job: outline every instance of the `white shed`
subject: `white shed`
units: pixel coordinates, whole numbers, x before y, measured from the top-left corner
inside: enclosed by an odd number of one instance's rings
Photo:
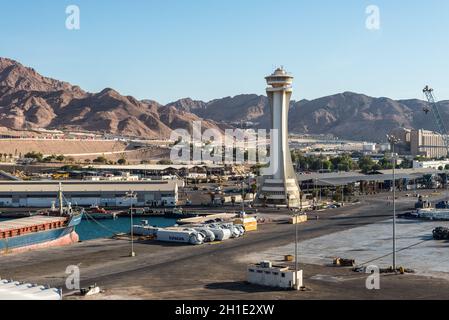
[[[296,271],[290,269],[286,266],[273,266],[271,262],[267,261],[263,261],[262,263],[249,265],[247,269],[247,281],[252,284],[287,289],[294,289],[299,290],[303,285],[303,271],[299,270],[296,276],[296,282],[295,277]]]

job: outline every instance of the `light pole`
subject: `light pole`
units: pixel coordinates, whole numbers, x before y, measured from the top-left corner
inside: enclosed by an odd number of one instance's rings
[[[390,135],[387,135],[388,140],[392,147],[393,172],[393,178],[392,176],[393,182],[393,270],[395,271],[397,267],[396,266],[396,212],[396,178],[395,173],[396,165],[395,144],[397,144],[400,140],[394,136]]]
[[[133,227],[133,199],[137,198],[137,193],[133,192],[134,191],[130,191],[125,194],[125,198],[127,199],[131,199],[130,211],[130,215],[131,233],[131,248],[130,257],[135,257],[136,255],[134,249]]]
[[[298,212],[296,212],[295,223],[295,278],[296,276],[295,283],[296,289],[300,289],[298,287],[298,274],[299,270],[298,259]]]
[[[296,208],[294,216],[295,232],[295,289],[299,290],[298,285],[298,274],[299,270],[298,261],[298,216],[299,214],[302,210],[302,202],[299,211]],[[289,206],[290,195],[291,194],[287,193],[287,197],[288,205]],[[300,198],[301,196],[301,190],[300,192]]]
[[[341,203],[343,207],[344,205],[344,186],[342,183],[341,188]]]
[[[241,214],[242,216],[245,212],[244,205],[245,205],[244,201],[245,201],[244,183],[244,181],[243,179],[241,183],[242,195],[241,210]]]

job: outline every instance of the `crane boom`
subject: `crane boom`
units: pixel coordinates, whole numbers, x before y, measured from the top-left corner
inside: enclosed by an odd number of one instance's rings
[[[442,118],[437,104],[434,97],[433,92],[434,90],[428,86],[427,86],[422,90],[425,95],[430,105],[432,113],[434,117],[437,126],[438,132],[442,137],[443,141],[448,153],[449,153],[449,138],[447,129]]]

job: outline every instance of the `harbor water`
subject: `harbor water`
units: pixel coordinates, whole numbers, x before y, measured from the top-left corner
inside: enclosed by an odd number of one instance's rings
[[[119,217],[113,221],[113,219],[93,220],[92,219],[84,220],[76,227],[76,231],[82,241],[104,238],[109,238],[118,233],[129,233],[130,231],[131,222],[130,217]],[[176,219],[160,217],[153,217],[145,218],[133,217],[133,224],[139,224],[143,220],[148,220],[150,225],[161,227],[168,227],[176,224]],[[0,221],[11,220],[11,219],[0,219]]]

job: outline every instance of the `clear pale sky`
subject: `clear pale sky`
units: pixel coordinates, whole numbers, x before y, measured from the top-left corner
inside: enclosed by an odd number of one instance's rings
[[[96,92],[110,86],[123,94],[156,100],[164,104],[183,97],[206,100],[245,93],[264,94],[265,86],[264,77],[281,64],[295,76],[294,99],[310,99],[345,91],[353,91],[370,95],[397,98],[423,98],[421,89],[427,84],[433,86],[438,99],[449,99],[449,2],[445,0],[411,1],[371,0],[320,1],[290,0],[278,1],[256,0],[70,0],[0,0],[0,56],[13,58],[45,75],[76,84],[88,91]],[[67,5],[79,5],[81,30],[68,30],[65,26]],[[380,30],[368,30],[364,24],[368,16],[365,11],[368,5],[377,5],[380,10]]]

